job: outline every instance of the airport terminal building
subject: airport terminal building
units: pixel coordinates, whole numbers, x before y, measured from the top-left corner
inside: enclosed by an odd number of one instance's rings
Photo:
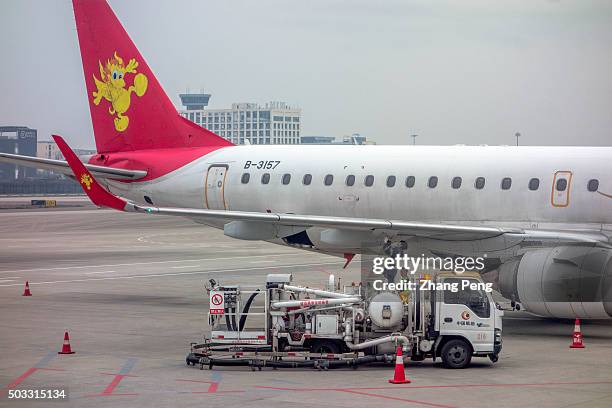
[[[23,126],[0,126],[0,152],[4,153],[25,155],[30,156],[36,156],[37,150],[37,130]],[[18,166],[6,163],[0,164],[0,180],[10,181],[13,180],[22,180],[36,176],[36,169],[30,167]]]
[[[181,115],[191,121],[209,130],[235,144],[244,144],[249,142],[253,144],[300,144],[301,122],[301,108],[293,107],[283,102],[272,102],[261,105],[254,103],[235,103],[228,109],[206,109],[211,94],[181,94],[180,98],[185,109],[180,110]]]

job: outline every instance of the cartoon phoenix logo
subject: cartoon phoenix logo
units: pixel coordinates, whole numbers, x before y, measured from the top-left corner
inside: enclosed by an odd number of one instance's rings
[[[101,79],[99,81],[94,74],[93,76],[97,90],[93,92],[93,103],[97,106],[103,98],[110,102],[111,105],[108,110],[111,115],[115,116],[114,121],[115,129],[120,132],[125,131],[129,124],[129,118],[124,115],[130,107],[132,91],[139,97],[142,97],[147,89],[148,83],[148,79],[143,73],[137,73],[136,69],[139,64],[135,59],[130,59],[127,65],[124,65],[123,59],[114,51],[114,57],[108,60],[105,67],[99,60],[99,67]],[[126,82],[124,78],[127,73],[136,74],[133,81],[133,84],[126,89]]]
[[[87,174],[85,173],[81,175],[80,182],[87,190],[90,190],[91,189],[91,185],[93,182],[92,178]]]

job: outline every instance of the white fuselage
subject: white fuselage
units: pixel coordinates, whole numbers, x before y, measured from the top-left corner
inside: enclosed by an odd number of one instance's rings
[[[412,146],[380,146],[254,145],[222,148],[156,180],[130,183],[111,183],[111,191],[143,204],[145,194],[158,206],[162,206],[342,216],[413,221],[503,225],[536,228],[552,228],[610,230],[612,222],[612,147]],[[566,189],[557,191],[557,180],[565,178]],[[531,190],[528,185],[533,178],[540,180],[537,189]],[[590,180],[598,180],[597,191],[587,189]],[[484,178],[484,187],[477,189],[475,184],[478,177]],[[510,187],[503,190],[502,185],[504,178],[512,179]],[[355,175],[354,185],[348,186],[346,182],[349,175]],[[395,176],[395,186],[387,186],[388,176]],[[302,182],[308,173],[313,178],[308,186]],[[324,184],[327,175],[334,176],[331,185]],[[261,182],[266,173],[271,178],[266,185]],[[372,175],[372,186],[366,186],[366,177]],[[244,173],[249,173],[248,183],[241,182]],[[409,176],[414,176],[414,185],[405,183]],[[291,178],[288,184],[281,182],[287,173]],[[461,177],[460,187],[457,178],[453,189],[453,178]],[[437,186],[433,187],[432,177],[437,177]]]

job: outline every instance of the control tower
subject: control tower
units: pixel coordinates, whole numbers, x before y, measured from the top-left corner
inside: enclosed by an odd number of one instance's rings
[[[205,106],[207,106],[211,95],[203,93],[187,93],[185,94],[179,94],[182,104],[186,110],[203,110]]]

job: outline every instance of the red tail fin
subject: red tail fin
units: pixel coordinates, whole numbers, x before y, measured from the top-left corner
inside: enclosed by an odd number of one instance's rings
[[[145,61],[105,0],[73,0],[73,4],[86,84],[87,93],[98,152],[102,153],[148,149],[231,145],[231,143],[209,131],[188,121],[180,116]]]

